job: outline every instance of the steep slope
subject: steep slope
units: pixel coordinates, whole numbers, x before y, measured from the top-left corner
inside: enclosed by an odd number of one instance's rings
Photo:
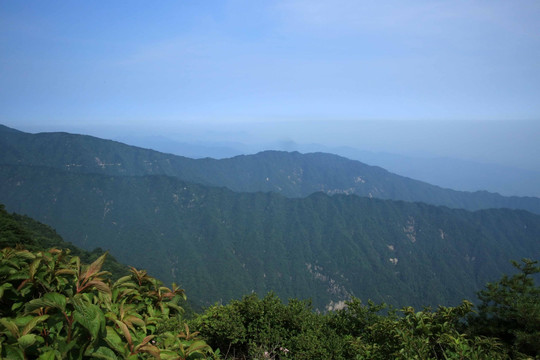
[[[100,247],[111,250],[121,261],[146,269],[165,282],[178,281],[200,305],[236,298],[252,291],[263,293],[273,289],[282,297],[312,298],[319,309],[354,295],[366,300],[386,301],[398,305],[418,305],[455,304],[465,297],[470,299],[485,283],[510,270],[508,260],[540,255],[540,216],[523,211],[491,210],[471,212],[421,204],[371,199],[353,196],[313,194],[306,198],[290,199],[274,193],[236,193],[229,190],[184,182],[174,177],[152,176],[135,177],[72,173],[45,167],[6,165],[0,167],[0,199],[10,211],[27,214],[54,227],[66,239],[83,248]]]
[[[83,263],[91,263],[104,253],[103,249],[97,248],[92,251],[87,251],[75,246],[71,243],[65,241],[58,235],[54,229],[27,216],[7,212],[4,205],[0,203],[0,248],[21,246],[31,251],[47,250],[52,248],[63,249],[69,249],[71,254],[79,257]],[[109,271],[113,274],[113,278],[117,278],[129,274],[127,266],[119,263],[113,256],[109,254],[105,261],[103,269]]]
[[[87,136],[62,133],[44,133],[32,135],[0,126],[0,164],[46,166],[70,172],[133,176],[138,175],[164,175],[173,176],[186,181],[215,186],[225,186],[235,191],[243,192],[272,191],[290,197],[304,197],[319,191],[329,194],[349,194],[386,199],[423,202],[431,204],[471,210],[494,208],[524,209],[540,215],[540,199],[532,197],[507,197],[483,191],[471,193],[449,190],[393,174],[383,169],[334,155],[321,153],[306,154],[272,151],[220,160],[210,159],[191,159],[130,146],[116,142]]]

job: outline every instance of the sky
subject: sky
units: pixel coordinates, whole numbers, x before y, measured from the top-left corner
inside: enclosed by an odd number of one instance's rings
[[[165,135],[182,140],[256,142],[283,141],[353,146],[367,150],[418,153],[458,157],[540,169],[540,53],[540,3],[536,0],[442,1],[281,0],[271,1],[202,0],[152,1],[24,1],[4,0],[0,2],[0,123],[29,132],[62,131],[85,133],[112,139],[126,133]]]

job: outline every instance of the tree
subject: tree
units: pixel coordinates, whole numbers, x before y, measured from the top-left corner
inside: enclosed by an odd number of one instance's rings
[[[518,357],[522,354],[540,357],[540,287],[535,285],[534,274],[540,273],[538,262],[528,259],[522,259],[522,264],[512,260],[513,264],[520,272],[511,276],[505,275],[498,281],[487,284],[485,289],[478,293],[480,301],[478,316],[470,318],[471,330],[478,334],[497,337],[507,344],[513,353],[514,357]]]
[[[507,355],[496,339],[479,336],[469,336],[464,331],[463,318],[472,311],[472,303],[466,300],[458,307],[447,307],[439,306],[436,311],[426,308],[421,311],[416,311],[411,307],[406,307],[401,310],[402,315],[390,310],[386,316],[377,313],[385,307],[381,305],[376,306],[371,303],[363,306],[358,300],[354,299],[346,305],[352,308],[339,311],[336,316],[341,324],[349,324],[347,332],[353,336],[348,358],[377,360],[392,359],[481,359],[489,360],[500,359],[508,359]]]

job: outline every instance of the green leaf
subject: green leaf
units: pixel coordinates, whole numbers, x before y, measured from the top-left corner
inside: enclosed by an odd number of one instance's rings
[[[35,317],[34,318],[30,320],[24,328],[21,334],[24,335],[28,334],[37,324],[44,321],[49,318],[49,315],[43,315]]]
[[[81,276],[81,280],[83,280],[83,281],[88,279],[92,276],[99,272],[105,260],[107,253],[105,253],[97,259],[91,264],[89,265]]]
[[[7,290],[9,288],[13,288],[13,285],[10,283],[5,283],[0,286],[0,298],[1,300],[3,296],[6,289]]]
[[[22,336],[17,340],[20,346],[21,346],[24,348],[26,348],[32,345],[36,342],[36,335],[34,334],[27,334]]]
[[[4,345],[6,355],[6,359],[13,360],[25,360],[24,354],[22,350],[18,347],[17,347],[5,344],[7,345]]]
[[[55,272],[55,275],[66,275],[64,274],[71,275],[76,275],[77,273],[78,272],[74,269],[60,269]]]
[[[20,337],[19,336],[19,330],[17,326],[14,322],[10,320],[5,318],[1,318],[0,320],[0,324],[1,324],[16,338]]]
[[[124,318],[124,322],[134,324],[140,327],[144,328],[146,324],[145,325],[145,321],[133,315],[129,315]]]
[[[140,347],[141,347],[149,343],[155,336],[156,335],[148,335],[142,340],[140,344],[135,347],[136,352]]]
[[[65,296],[61,294],[57,293],[46,293],[43,297],[38,299],[32,300],[26,304],[25,309],[25,313],[29,313],[36,309],[44,307],[49,307],[56,308],[62,311],[65,311],[66,304],[67,300]]]
[[[111,291],[109,286],[101,281],[97,280],[92,280],[87,283],[86,286],[90,287],[91,286],[95,288],[99,291],[111,295]]]
[[[43,296],[43,299],[51,304],[50,306],[53,307],[57,308],[63,311],[65,311],[66,304],[67,300],[65,296],[61,294],[52,292],[54,293],[48,293]]]
[[[145,346],[140,347],[139,351],[147,353],[151,355],[156,359],[161,359],[160,354],[160,349],[150,344],[143,345]]]
[[[118,352],[123,353],[126,351],[125,346],[124,348],[125,343],[123,342],[121,338],[118,334],[112,327],[108,326],[107,325],[106,330],[107,334],[105,338],[105,340],[109,346]]]
[[[122,332],[126,340],[131,347],[133,343],[132,338],[132,337],[127,326],[123,322],[118,320],[114,320]]]
[[[100,332],[105,329],[105,318],[103,313],[100,308],[96,305],[88,303],[82,300],[82,297],[73,297],[73,304],[76,310],[73,312],[74,320],[81,324],[85,328],[89,331],[93,339],[97,339]]]
[[[116,286],[122,285],[127,282],[130,282],[131,280],[131,275],[127,275],[125,276],[124,276],[115,281],[115,284],[114,282],[113,287],[118,287]],[[132,285],[136,285],[134,284],[132,283]]]
[[[16,302],[12,304],[11,309],[13,311],[14,311],[18,309],[23,306],[23,302]]]
[[[56,350],[50,350],[46,352],[42,354],[41,354],[38,360],[60,360],[61,358],[61,353]]]
[[[17,257],[21,257],[22,258],[31,260],[36,258],[36,255],[33,253],[27,250],[21,250],[23,251],[19,251],[16,253]]]
[[[186,351],[187,354],[189,354],[202,351],[205,350],[209,350],[211,349],[209,345],[205,342],[201,340],[197,341],[196,341],[192,344],[189,347]]]
[[[36,316],[32,315],[21,316],[20,315],[13,319],[12,320],[19,328],[24,327]]]
[[[32,280],[33,279],[38,268],[41,262],[41,258],[37,258],[30,264],[29,269],[29,276]]]
[[[91,357],[96,358],[110,360],[116,360],[118,359],[115,353],[110,349],[102,346],[103,347],[99,347],[96,351],[91,354]]]
[[[176,304],[171,302],[167,302],[166,305],[168,307],[173,309],[177,312],[179,313],[183,313],[184,311],[184,309]]]

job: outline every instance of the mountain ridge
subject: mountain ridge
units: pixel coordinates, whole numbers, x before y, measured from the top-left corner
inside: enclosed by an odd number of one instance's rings
[[[488,209],[474,211],[427,204],[420,200],[445,196],[450,204],[477,208],[491,204],[523,206],[524,202],[540,199],[506,198],[487,193],[466,194],[442,189],[392,174],[383,169],[331,154],[269,151],[226,159],[191,159],[139,148],[89,136],[64,133],[29,134],[0,128],[0,199],[10,211],[28,215],[55,228],[68,241],[85,249],[108,248],[120,261],[144,268],[166,283],[177,282],[189,292],[197,306],[207,306],[217,301],[226,301],[251,292],[265,293],[272,290],[282,298],[311,298],[318,309],[328,309],[352,296],[399,305],[417,306],[459,303],[464,298],[473,299],[476,291],[499,275],[510,270],[509,260],[540,254],[540,216],[526,210]],[[383,199],[394,194],[403,199]]]
[[[507,197],[486,191],[464,192],[447,189],[391,173],[379,167],[369,165],[333,154],[319,153],[301,154],[297,152],[266,151],[251,155],[243,155],[218,160],[209,158],[195,159],[135,147],[110,140],[105,140],[85,135],[76,135],[65,133],[49,133],[29,134],[21,132],[14,134],[3,129],[0,133],[0,148],[3,154],[0,160],[2,164],[21,164],[47,166],[73,172],[91,172],[113,175],[137,175],[158,174],[177,177],[183,180],[213,186],[225,186],[237,192],[274,191],[289,197],[304,197],[314,192],[321,191],[331,194],[341,193],[395,200],[419,201],[437,205],[474,210],[485,208],[519,208],[540,214],[540,198],[530,197]]]
[[[199,306],[209,305],[216,301],[227,301],[253,291],[263,293],[273,290],[281,297],[311,297],[318,308],[322,309],[352,296],[395,304],[416,306],[459,303],[463,298],[473,299],[476,290],[510,268],[509,260],[540,253],[540,216],[522,210],[494,209],[473,212],[418,203],[377,199],[340,194],[332,196],[319,192],[304,198],[289,198],[271,192],[237,193],[223,187],[210,187],[163,175],[121,176],[67,172],[47,167],[5,165],[0,167],[0,199],[10,211],[29,215],[52,226],[67,240],[86,249],[98,247],[109,249],[119,261],[143,268],[167,283],[175,281],[187,290]]]
[[[314,143],[276,142],[252,145],[236,142],[198,141],[194,139],[188,140],[184,137],[180,140],[174,140],[174,136],[152,136],[120,135],[112,138],[117,141],[135,146],[183,156],[196,159],[208,157],[218,159],[228,158],[244,154],[253,154],[268,149],[291,151],[298,151],[302,153],[321,152],[335,154],[370,165],[381,167],[395,174],[418,180],[447,189],[472,192],[482,190],[506,196],[540,197],[540,169],[533,170],[532,166],[526,167],[492,162],[484,162],[476,160],[430,154],[414,154],[366,150],[350,146],[331,146]]]

